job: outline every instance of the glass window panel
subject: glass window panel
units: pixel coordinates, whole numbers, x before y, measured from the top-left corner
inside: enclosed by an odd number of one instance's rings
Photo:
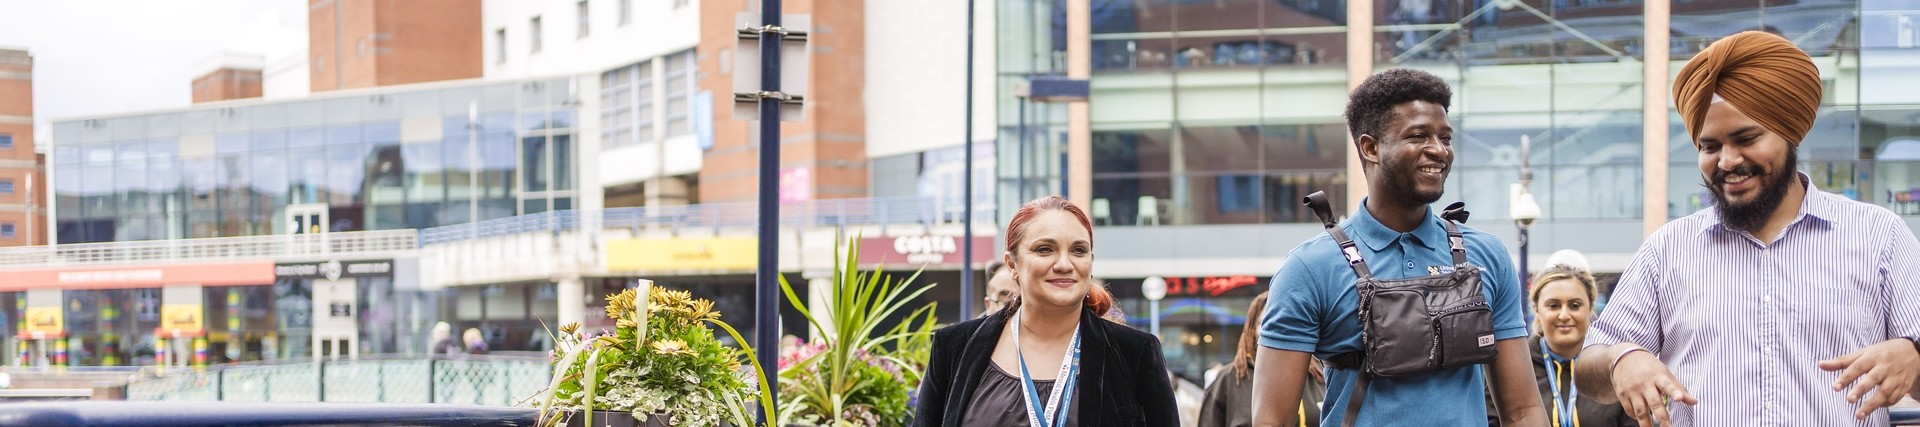
[[[368,122],[363,124],[363,141],[374,143],[392,143],[400,141],[400,133],[401,135],[400,123],[396,121],[377,121],[375,122]]]
[[[256,198],[256,214],[273,212],[288,204],[289,181],[291,169],[288,164],[287,156],[285,150],[263,150],[252,153],[249,185]],[[262,218],[270,223],[277,222],[274,217]]]
[[[1305,196],[1318,191],[1325,191],[1330,197],[1330,206],[1346,206],[1346,192],[1341,190],[1345,184],[1345,171],[1341,169],[1325,169],[1323,170],[1292,170],[1270,171],[1263,177],[1262,190],[1264,197],[1262,206],[1265,211],[1265,222],[1285,223],[1318,222],[1316,215],[1299,203]]]
[[[1302,170],[1341,169],[1345,167],[1345,162],[1354,150],[1346,139],[1345,123],[1313,123],[1304,124],[1268,125],[1259,127],[1260,138],[1263,143],[1263,168],[1267,170]]]
[[[1169,151],[1177,149],[1182,153],[1184,171],[1253,171],[1260,170],[1263,150],[1261,126],[1252,125],[1238,126],[1198,127],[1183,127],[1181,137],[1173,140],[1177,147],[1170,147]]]
[[[216,157],[218,186],[220,205],[224,211],[244,211],[249,208],[252,197],[250,193],[251,188],[250,161],[246,153],[236,154],[220,155]]]
[[[249,122],[249,129],[259,130],[280,129],[287,126],[288,110],[286,103],[274,103],[247,107],[245,114]]]
[[[511,133],[482,134],[479,140],[481,166],[480,181],[475,184],[481,199],[492,199],[505,200],[506,216],[513,216],[514,206],[511,202],[514,198],[514,188],[516,176],[516,140]]]
[[[522,215],[543,213],[547,211],[549,201],[544,198],[534,198],[522,200]]]
[[[523,175],[522,191],[532,192],[547,191],[551,164],[551,153],[546,136],[531,136],[522,138],[521,151],[522,158],[521,169]]]
[[[1107,224],[1118,225],[1139,225],[1144,221],[1151,226],[1157,218],[1159,224],[1168,225],[1173,223],[1167,212],[1167,205],[1172,199],[1173,180],[1166,176],[1098,178],[1093,180],[1093,219],[1097,225]],[[1106,204],[1106,215],[1099,214],[1101,204]]]
[[[574,148],[571,139],[572,135],[561,134],[552,136],[553,151],[552,158],[554,181],[554,190],[571,190],[575,188],[575,167]]]
[[[294,129],[288,132],[288,140],[287,145],[290,147],[317,147],[325,145],[325,130],[315,127],[301,128]]]
[[[250,137],[245,133],[219,134],[215,140],[215,152],[219,154],[229,154],[244,153],[250,149]]]
[[[319,147],[289,148],[289,160],[290,204],[327,203],[325,189],[327,178],[327,160],[326,149]]]
[[[1171,131],[1164,129],[1152,129],[1150,130],[1116,131],[1093,131],[1093,170],[1095,174],[1108,173],[1169,172]]]
[[[334,206],[351,206],[361,204],[364,200],[362,192],[363,181],[367,159],[370,152],[369,146],[362,144],[345,144],[341,145],[331,145],[326,148],[326,190],[328,203]]]
[[[442,146],[438,144],[424,143],[402,145],[402,164],[405,171],[406,181],[407,201],[418,202],[428,201],[437,202],[445,199],[449,172],[444,165]]]
[[[58,167],[53,169],[55,193],[56,217],[80,217],[85,215],[81,201],[85,191],[84,181],[85,175],[81,166],[71,166],[69,167]]]

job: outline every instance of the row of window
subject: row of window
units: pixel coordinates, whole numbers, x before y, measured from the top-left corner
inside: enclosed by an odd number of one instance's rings
[[[576,38],[587,38],[590,34],[590,11],[589,0],[577,0],[576,5],[576,23],[577,31]],[[543,42],[543,32],[542,17],[537,15],[529,18],[529,54],[542,52]],[[497,61],[505,62],[507,55],[507,30],[503,27],[494,31]],[[632,0],[618,0],[618,25],[622,27],[629,25],[632,20]],[[690,0],[674,0],[674,7],[678,9],[689,4]]]
[[[691,134],[691,98],[694,91],[693,68],[696,63],[692,49],[621,67],[601,73],[601,117],[604,124],[603,139],[608,149],[656,141],[656,106],[664,102],[665,138]],[[655,81],[662,82],[664,97],[656,97]]]

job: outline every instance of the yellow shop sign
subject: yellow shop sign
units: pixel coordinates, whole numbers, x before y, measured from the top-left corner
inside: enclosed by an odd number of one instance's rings
[[[161,307],[161,325],[155,329],[158,334],[177,337],[184,336],[196,336],[202,333],[204,328],[203,306],[198,304],[166,304]]]
[[[43,339],[43,337],[58,337],[63,335],[63,314],[60,306],[53,306],[49,307],[29,307],[24,310],[23,317],[25,327],[21,332],[21,336],[36,339]]]
[[[718,238],[679,239],[634,239],[611,241],[606,244],[607,268],[616,271],[633,271],[751,269],[756,266],[757,239],[752,237],[722,237]]]

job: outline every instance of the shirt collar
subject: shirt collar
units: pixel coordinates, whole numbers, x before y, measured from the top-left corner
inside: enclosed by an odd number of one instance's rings
[[[1379,222],[1366,208],[1366,199],[1363,198],[1360,208],[1355,211],[1348,225],[1348,232],[1374,252],[1380,251],[1399,239],[1402,233],[1392,229]],[[1432,214],[1431,205],[1426,210],[1425,218],[1417,228],[1410,233],[1411,241],[1430,249],[1440,248],[1442,243],[1446,241],[1446,232],[1443,225],[1439,224],[1440,219]]]
[[[1813,219],[1831,225],[1840,219],[1838,202],[1832,198],[1842,197],[1819,190],[1812,181],[1810,176],[1804,172],[1797,172],[1796,176],[1805,187],[1805,193],[1797,215],[1793,220],[1789,222],[1789,227],[1806,219]],[[1701,233],[1711,230],[1734,231],[1725,225],[1721,218],[1717,213],[1708,216],[1709,226],[1702,228]]]

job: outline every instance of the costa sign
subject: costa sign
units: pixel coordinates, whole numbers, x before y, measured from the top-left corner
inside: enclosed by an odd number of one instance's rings
[[[883,264],[897,266],[915,266],[927,264],[957,265],[962,263],[962,238],[958,236],[920,235],[909,236],[869,237],[862,240],[860,251],[860,263],[864,265]],[[993,238],[989,236],[976,236],[973,243],[974,249],[973,261],[977,264],[983,264],[990,261],[996,252],[993,247]]]

